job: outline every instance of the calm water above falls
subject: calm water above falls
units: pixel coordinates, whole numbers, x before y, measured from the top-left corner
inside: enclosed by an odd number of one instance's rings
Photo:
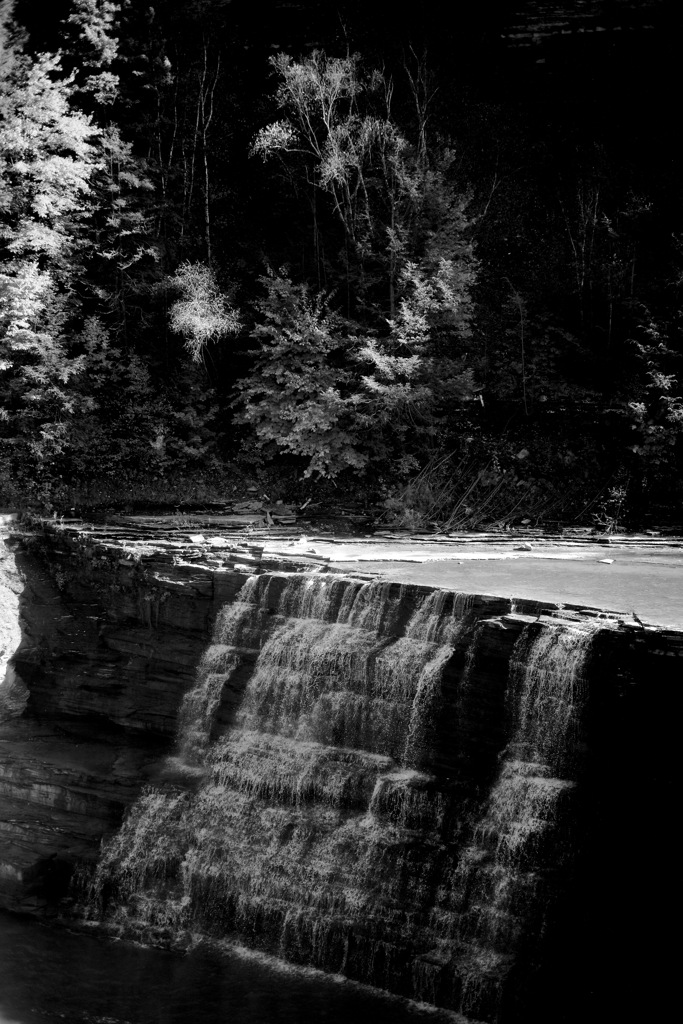
[[[464,1020],[373,992],[358,985],[276,965],[257,958],[203,951],[182,955],[79,934],[0,914],[0,1024],[176,1024],[302,1024],[309,1021],[330,1024],[371,1021],[375,1024],[435,1024]]]
[[[367,561],[348,564],[338,562],[337,567],[350,571],[356,568],[389,576],[394,580],[455,589],[465,593],[484,594],[595,607],[620,611],[629,617],[633,610],[645,621],[680,630],[683,625],[683,558],[679,549],[660,553],[618,550],[604,547],[580,558],[517,556],[501,559],[427,561],[423,563]]]

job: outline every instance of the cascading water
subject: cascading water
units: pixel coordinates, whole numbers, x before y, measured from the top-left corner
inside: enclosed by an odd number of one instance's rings
[[[224,609],[180,717],[179,758],[195,775],[191,788],[149,788],[137,802],[117,836],[107,845],[90,886],[88,916],[101,916],[128,933],[169,943],[193,932],[229,938],[420,999],[496,1019],[509,966],[543,907],[543,866],[555,852],[557,827],[570,779],[582,698],[582,672],[594,627],[556,622],[518,626],[508,685],[510,728],[500,770],[493,783],[445,772],[433,760],[434,731],[447,689],[472,690],[482,632],[468,596],[332,576],[273,574],[250,578],[235,603]]]
[[[515,646],[510,664],[509,703],[512,736],[502,755],[500,769],[479,817],[473,823],[470,842],[463,849],[453,872],[441,889],[442,904],[435,907],[434,923],[445,941],[457,944],[462,984],[460,1007],[465,1013],[488,1008],[492,1014],[501,1003],[506,975],[520,951],[542,933],[544,912],[549,900],[548,878],[569,851],[563,829],[578,770],[577,750],[586,695],[585,667],[592,640],[605,621],[585,620],[528,627]]]

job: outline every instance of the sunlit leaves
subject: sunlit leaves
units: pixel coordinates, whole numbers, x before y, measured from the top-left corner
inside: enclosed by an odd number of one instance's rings
[[[73,10],[67,22],[76,29],[81,45],[80,66],[86,74],[80,91],[89,92],[98,103],[105,105],[113,103],[117,99],[119,82],[118,75],[111,69],[118,55],[118,43],[116,29],[118,5],[110,0],[73,0]]]
[[[180,266],[176,273],[168,282],[180,292],[180,297],[172,305],[170,311],[170,322],[172,330],[184,337],[186,347],[195,363],[200,361],[207,343],[237,332],[241,326],[239,316],[219,290],[213,271],[203,264],[186,262]]]
[[[288,121],[276,121],[261,129],[257,134],[252,146],[252,153],[266,159],[278,151],[285,151],[293,149],[296,145],[297,137],[296,131]]]
[[[5,52],[9,57],[0,70],[0,318],[0,350],[2,398],[6,421],[15,435],[26,436],[28,448],[36,455],[44,438],[47,448],[63,447],[65,436],[59,421],[73,413],[76,404],[69,382],[81,371],[83,359],[69,353],[64,333],[75,276],[74,259],[79,260],[80,228],[88,216],[87,202],[92,192],[92,178],[99,165],[96,145],[98,133],[88,117],[72,107],[73,77],[63,75],[59,58],[45,53],[31,59],[22,52],[18,43],[8,44],[11,34],[5,36]]]
[[[17,61],[10,74],[0,79],[0,208],[4,214],[0,232],[9,250],[20,255],[37,256],[44,252],[52,256],[61,251],[66,252],[74,243],[72,224],[80,219],[84,200],[90,193],[93,173],[98,164],[95,142],[97,132],[86,115],[72,109],[69,101],[72,79],[61,77],[59,58],[41,54],[34,63],[24,58]]]

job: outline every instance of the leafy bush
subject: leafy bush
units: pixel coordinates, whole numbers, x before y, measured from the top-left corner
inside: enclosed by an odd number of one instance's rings
[[[360,412],[365,403],[364,398],[354,389],[351,371],[344,366],[355,339],[347,334],[348,324],[330,309],[327,298],[322,295],[312,296],[305,284],[295,284],[283,272],[260,278],[267,295],[256,304],[261,320],[250,333],[259,346],[250,375],[238,384],[237,422],[252,427],[255,446],[259,451],[271,456],[277,453],[298,456],[307,460],[304,475],[335,476],[344,469],[363,470],[369,459]]]

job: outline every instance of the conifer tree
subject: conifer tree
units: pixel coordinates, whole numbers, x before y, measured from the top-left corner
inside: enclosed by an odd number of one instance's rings
[[[74,77],[63,73],[59,56],[44,53],[31,60],[22,49],[22,39],[13,22],[13,4],[5,2],[0,9],[2,64],[0,83],[0,403],[5,439],[15,450],[45,463],[63,448],[68,417],[74,410],[74,397],[70,384],[82,362],[69,351],[68,328],[80,311],[76,285],[82,270],[84,233],[90,214],[89,201],[100,158],[96,146],[98,132],[87,115],[73,108]]]
[[[76,37],[76,45],[70,48],[72,57],[77,57],[78,76],[77,81],[79,90],[90,97],[98,106],[109,106],[115,103],[120,85],[120,78],[115,66],[119,54],[118,31],[121,4],[115,0],[72,0],[73,10],[66,22]]]
[[[118,0],[74,0],[74,8],[67,22],[71,37],[69,57],[75,64],[74,100],[81,109],[88,111],[99,130],[96,142],[100,157],[98,172],[93,180],[94,212],[91,227],[92,247],[88,275],[95,302],[90,304],[90,312],[101,317],[121,347],[134,347],[135,328],[131,323],[140,319],[141,294],[160,280],[160,252],[154,233],[156,198],[146,161],[135,149],[133,140],[125,132],[127,108],[121,97],[122,75],[129,75],[130,69],[120,44],[120,35],[123,30],[124,5]],[[131,306],[136,308],[131,318]]]

